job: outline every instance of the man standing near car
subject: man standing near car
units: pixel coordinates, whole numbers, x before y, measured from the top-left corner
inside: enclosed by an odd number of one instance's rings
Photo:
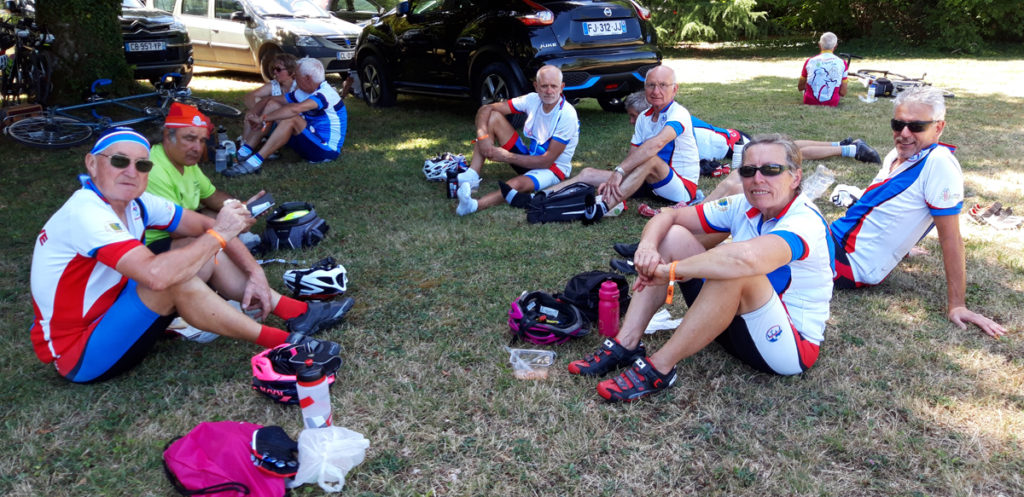
[[[459,174],[458,205],[456,213],[462,216],[506,202],[511,203],[516,194],[544,189],[564,180],[571,172],[571,162],[579,137],[579,121],[575,110],[562,94],[564,86],[560,69],[546,64],[538,70],[534,84],[535,92],[506,101],[496,102],[482,106],[476,114],[476,135],[470,169]],[[504,183],[500,183],[501,191],[492,192],[478,200],[471,197],[471,192],[480,182],[479,174],[485,159],[508,163],[519,175]],[[509,114],[527,114],[522,134],[528,139],[528,144],[523,140],[506,118]]]
[[[830,32],[826,32],[819,39],[820,54],[805,61],[800,79],[798,83],[798,88],[803,94],[803,103],[808,105],[837,106],[841,97],[847,93],[847,67],[845,62],[833,53],[837,43],[837,36]]]
[[[233,177],[260,172],[264,159],[287,144],[304,159],[313,163],[337,160],[343,145],[347,129],[347,112],[343,100],[334,88],[325,81],[325,72],[322,63],[318,60],[306,57],[297,62],[296,82],[298,89],[280,96],[269,97],[262,116],[246,115],[250,125],[258,127],[268,127],[273,123],[277,124],[261,148],[255,153],[224,171],[225,176]],[[246,143],[251,149],[258,143]]]

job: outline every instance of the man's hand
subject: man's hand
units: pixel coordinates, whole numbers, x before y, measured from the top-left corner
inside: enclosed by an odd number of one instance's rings
[[[236,199],[228,199],[218,213],[213,229],[227,240],[235,237],[241,232],[248,228],[251,224],[252,217],[245,205]]]
[[[639,273],[632,289],[636,292],[642,291],[649,286],[664,286],[669,284],[669,264],[660,264],[656,266],[655,270],[647,274]]]
[[[597,193],[604,197],[605,204],[610,207],[617,204],[622,195],[619,187],[624,177],[619,173],[613,172],[607,181],[598,186]]]
[[[260,308],[262,312],[261,317],[265,319],[272,310],[272,303],[271,288],[261,268],[250,273],[246,283],[241,304],[242,309]]]
[[[263,122],[260,115],[252,112],[247,112],[245,116],[245,121],[249,125],[251,129],[261,129],[263,126]]]
[[[967,329],[967,323],[971,323],[979,327],[984,332],[990,336],[997,339],[1005,335],[1007,332],[1006,328],[989,318],[975,312],[971,311],[965,307],[953,307],[948,314],[948,319],[963,330]]]

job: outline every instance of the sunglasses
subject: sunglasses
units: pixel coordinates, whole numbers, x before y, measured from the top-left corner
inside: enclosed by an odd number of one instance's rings
[[[98,155],[103,156],[108,158],[111,165],[118,169],[126,169],[133,161],[132,159],[124,155],[118,154],[108,155],[99,153]],[[141,173],[148,173],[154,167],[154,163],[148,159],[136,159],[135,164],[136,170]]]
[[[911,132],[916,133],[922,132],[928,128],[933,123],[938,122],[934,120],[926,121],[912,121],[908,122],[895,119],[891,119],[891,129],[896,132],[901,132],[906,126]]]
[[[765,165],[757,166],[743,165],[738,170],[740,177],[754,177],[757,172],[760,171],[762,175],[768,177],[777,176],[787,169],[787,166],[776,164],[763,164]]]
[[[277,72],[286,71],[286,68],[284,67],[273,67],[273,71],[276,73]]]

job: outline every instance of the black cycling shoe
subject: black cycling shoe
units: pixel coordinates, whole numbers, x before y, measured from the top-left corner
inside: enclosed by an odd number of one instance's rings
[[[639,357],[634,361],[634,365],[618,376],[612,379],[601,381],[596,388],[599,395],[609,402],[631,402],[650,395],[658,393],[672,386],[677,378],[675,366],[669,373],[663,375],[650,365],[649,358]]]
[[[628,350],[613,339],[609,338],[604,340],[601,347],[588,358],[571,362],[568,366],[568,371],[572,374],[588,376],[603,376],[609,372],[631,364],[638,358],[646,357],[646,348],[641,341],[635,350]]]
[[[629,259],[633,258],[638,247],[638,243],[615,243],[613,246],[614,251],[623,257]]]
[[[881,163],[881,159],[877,151],[859,139],[854,141],[852,145],[856,145],[855,159],[859,161],[870,163]]]
[[[626,275],[633,275],[637,274],[634,264],[632,260],[620,259],[612,259],[610,262],[610,267],[615,270],[620,272]]]
[[[855,139],[851,137],[847,137],[839,142],[839,145],[842,146],[850,145],[854,143]]]
[[[350,296],[337,301],[323,302],[308,302],[308,309],[304,314],[286,321],[287,328],[291,332],[311,336],[323,330],[331,328],[343,320],[345,316],[355,303]]]

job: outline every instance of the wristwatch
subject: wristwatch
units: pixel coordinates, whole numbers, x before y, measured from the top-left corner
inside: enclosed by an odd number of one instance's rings
[[[614,168],[614,172],[618,173],[622,176],[624,177],[625,176],[625,172],[623,168],[621,166],[617,166]]]

